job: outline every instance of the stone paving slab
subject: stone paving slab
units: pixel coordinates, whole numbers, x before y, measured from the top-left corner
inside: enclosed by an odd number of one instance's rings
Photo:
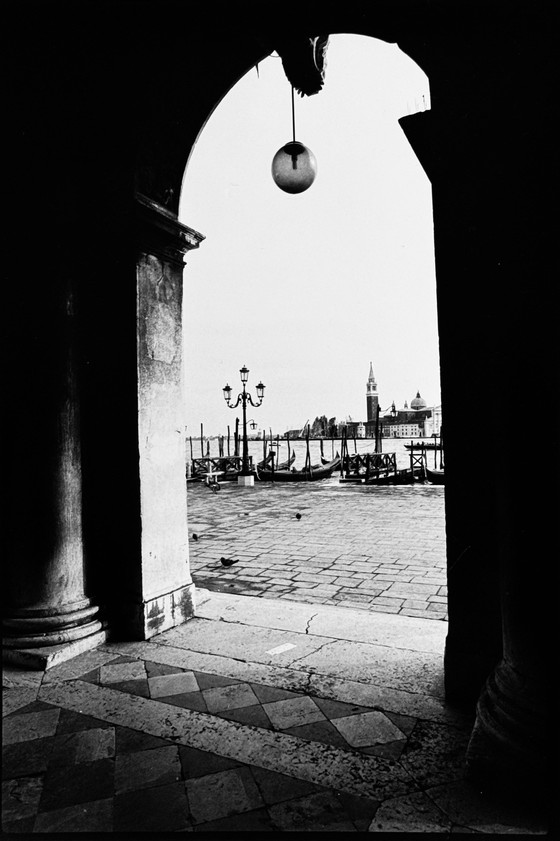
[[[396,615],[441,620],[447,619],[444,495],[444,487],[425,485],[383,487],[343,484],[334,478],[318,482],[281,484],[257,483],[251,488],[240,487],[234,482],[222,483],[221,490],[214,495],[201,483],[188,482],[189,557],[195,585],[215,591],[308,603],[347,607]],[[235,562],[230,566],[221,565],[221,558]]]

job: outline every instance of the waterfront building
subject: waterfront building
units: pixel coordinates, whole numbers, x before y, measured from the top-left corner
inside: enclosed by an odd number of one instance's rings
[[[441,405],[430,407],[418,391],[408,406],[406,399],[402,409],[397,410],[393,401],[391,408],[382,413],[379,404],[379,396],[377,390],[377,386],[371,361],[369,375],[366,385],[366,405],[367,419],[364,424],[364,438],[375,438],[376,426],[382,430],[383,437],[399,438],[418,437],[429,437],[435,434],[439,435],[441,430]],[[347,426],[347,436],[352,437],[361,437],[358,432],[358,423],[354,421],[354,427],[351,431]],[[379,411],[379,422],[376,420]]]
[[[386,425],[383,421],[382,428],[383,437],[396,438],[413,438],[424,437],[423,433],[424,428],[417,423],[391,423]]]
[[[376,381],[373,372],[372,362],[370,360],[370,369],[366,387],[366,397],[367,419],[368,422],[375,422],[377,415],[379,404]]]

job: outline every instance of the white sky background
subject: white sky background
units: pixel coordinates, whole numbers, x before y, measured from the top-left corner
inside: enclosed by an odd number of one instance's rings
[[[250,370],[248,389],[253,394],[260,379],[266,386],[263,406],[248,410],[260,427],[281,434],[321,415],[366,420],[365,386],[372,360],[382,410],[394,401],[399,409],[419,391],[430,406],[440,402],[431,185],[397,121],[400,117],[429,107],[429,82],[423,71],[396,46],[363,36],[335,35],[330,37],[324,89],[314,97],[295,97],[296,139],[313,150],[319,171],[310,190],[296,196],[283,193],[272,180],[271,160],[278,149],[292,139],[291,90],[278,57],[269,57],[238,82],[212,113],[192,152],[185,175],[179,219],[206,236],[199,249],[188,253],[184,276],[185,370],[187,435],[199,435],[202,422],[205,435],[225,434],[242,412],[227,409],[221,390],[228,381],[235,397],[240,389],[239,369],[245,364]]]

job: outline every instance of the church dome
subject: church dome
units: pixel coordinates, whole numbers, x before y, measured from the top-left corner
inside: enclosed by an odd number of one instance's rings
[[[428,406],[426,402],[421,396],[418,390],[416,397],[412,400],[410,405],[411,409],[416,410],[424,409]]]

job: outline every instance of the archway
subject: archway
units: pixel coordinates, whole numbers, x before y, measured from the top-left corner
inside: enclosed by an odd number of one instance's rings
[[[480,707],[480,727],[487,747],[476,751],[492,767],[541,769],[545,726],[541,708],[548,673],[545,640],[550,603],[525,599],[527,558],[548,558],[547,531],[554,519],[542,518],[542,502],[528,485],[520,485],[511,453],[518,447],[519,425],[502,426],[503,409],[525,384],[541,377],[544,394],[554,352],[548,325],[549,261],[542,255],[554,236],[541,193],[549,175],[546,79],[550,79],[547,21],[539,4],[497,4],[484,11],[467,6],[452,14],[444,3],[378,4],[351,2],[339,7],[305,8],[295,20],[268,22],[244,8],[228,7],[218,23],[201,8],[195,21],[187,4],[165,4],[160,16],[151,4],[140,4],[131,19],[128,4],[73,18],[77,37],[67,39],[64,13],[36,11],[19,59],[27,97],[18,138],[23,165],[17,192],[24,220],[36,185],[42,184],[49,210],[38,225],[20,224],[15,278],[21,278],[21,254],[48,254],[40,273],[24,272],[30,295],[22,295],[21,283],[9,283],[10,337],[9,398],[18,412],[9,434],[14,457],[11,519],[16,535],[9,572],[11,596],[20,627],[33,627],[34,584],[47,601],[53,580],[70,600],[87,578],[96,577],[95,595],[130,635],[149,633],[145,623],[156,601],[188,586],[180,558],[166,581],[145,574],[150,561],[141,537],[149,530],[144,468],[152,471],[152,495],[171,469],[177,487],[184,463],[172,427],[150,426],[158,410],[152,386],[176,387],[176,366],[167,362],[172,345],[151,330],[160,317],[166,339],[175,340],[172,297],[180,287],[183,253],[197,243],[196,233],[176,224],[180,185],[189,152],[208,114],[242,74],[288,39],[297,48],[313,32],[354,32],[397,43],[430,77],[433,110],[401,122],[433,185],[443,406],[446,419],[447,525],[450,618],[446,668],[448,697],[476,699],[504,644],[506,658]],[[485,445],[494,458],[483,483],[464,466],[465,391],[474,385],[478,405],[484,407]],[[169,597],[169,616],[181,621],[187,614]],[[139,375],[138,337],[148,369],[148,380]],[[97,244],[84,258],[84,232]],[[40,434],[30,420],[40,403]],[[137,332],[137,290],[143,331]],[[51,38],[45,39],[39,24],[49,24]],[[30,341],[21,342],[21,324],[26,326]],[[84,202],[84,184],[93,187]]]
[[[429,86],[425,73],[396,47],[364,36],[333,35],[328,46],[326,84],[320,94],[296,101],[297,134],[316,151],[320,173],[312,189],[298,197],[279,192],[270,178],[270,156],[290,125],[290,87],[279,56],[268,57],[239,81],[212,114],[193,149],[185,175],[179,219],[208,234],[200,250],[190,255],[185,275],[187,432],[197,440],[202,424],[207,436],[223,435],[234,418],[220,398],[224,381],[236,378],[235,357],[243,358],[267,386],[264,404],[251,414],[268,438],[270,427],[281,434],[306,418],[326,412],[329,416],[366,418],[365,379],[372,355],[384,414],[396,398],[399,408],[416,393],[417,380],[433,403],[439,403],[439,370],[430,182],[397,122],[401,116],[429,107]],[[354,579],[370,591],[353,587],[343,559],[316,577],[334,603],[370,605],[372,609],[440,619],[445,612],[444,534],[438,519],[439,550],[432,576],[423,582],[423,568],[399,569],[399,555],[364,542],[363,551],[373,555],[369,580]],[[295,568],[291,582],[267,584],[274,571],[265,567],[257,577],[257,545],[235,566],[235,581],[221,581],[215,570],[218,559],[197,560],[198,550],[210,550],[206,530],[202,541],[190,544],[191,567],[197,583],[257,591],[259,586],[299,598],[310,570]],[[392,496],[378,512],[379,494],[367,504],[348,490],[347,505],[365,504],[364,517],[389,524]],[[412,513],[394,540],[410,542],[403,551],[408,558],[419,548]],[[191,441],[191,455],[218,454],[218,440]],[[402,439],[384,443],[384,450],[397,450],[400,468],[410,463]],[[202,510],[191,517],[191,531],[202,532],[205,506],[199,501]],[[340,522],[340,554],[353,536],[344,533]],[[433,489],[432,500],[441,513],[441,488]],[[321,503],[337,509],[340,493]],[[258,461],[261,445],[251,442],[251,452]],[[312,442],[313,460],[319,459],[319,443]],[[371,451],[373,440],[358,443]],[[278,569],[278,576],[288,576],[289,569]],[[287,455],[285,442],[281,443],[282,460]],[[303,451],[295,464],[302,467]]]

